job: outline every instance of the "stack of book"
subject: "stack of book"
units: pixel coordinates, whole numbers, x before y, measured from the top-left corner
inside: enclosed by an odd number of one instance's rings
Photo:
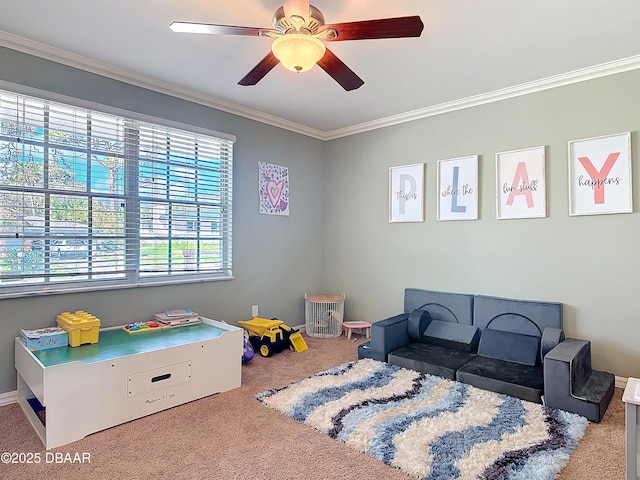
[[[177,309],[167,310],[164,312],[154,314],[154,319],[163,326],[161,328],[170,328],[201,323],[200,317],[198,314],[187,308]]]

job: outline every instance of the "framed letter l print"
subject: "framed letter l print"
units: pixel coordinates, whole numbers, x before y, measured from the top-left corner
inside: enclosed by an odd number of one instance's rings
[[[438,170],[437,221],[450,220],[476,220],[478,216],[478,155],[438,161],[437,166]]]

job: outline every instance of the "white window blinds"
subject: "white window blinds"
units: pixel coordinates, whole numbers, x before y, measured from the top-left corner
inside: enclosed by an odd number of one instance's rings
[[[232,173],[233,141],[225,139],[71,106],[0,90],[0,294],[33,293],[78,288],[223,278],[232,276]]]

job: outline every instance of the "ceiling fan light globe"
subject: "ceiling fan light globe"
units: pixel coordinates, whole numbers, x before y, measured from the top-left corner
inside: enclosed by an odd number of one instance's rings
[[[325,54],[326,48],[323,42],[307,34],[288,34],[275,39],[272,45],[272,52],[281,63],[288,69],[295,72],[303,72],[312,68]]]

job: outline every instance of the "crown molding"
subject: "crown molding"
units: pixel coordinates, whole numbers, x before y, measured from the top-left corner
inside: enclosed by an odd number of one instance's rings
[[[0,31],[0,45],[7,48],[65,65],[115,80],[206,106],[280,128],[315,138],[324,140],[324,132],[302,125],[237,104],[181,87],[101,62],[6,32]]]
[[[237,104],[213,97],[123,69],[12,34],[0,30],[0,45],[5,47],[109,78],[206,106],[324,141],[335,139],[429,117],[525,95],[567,85],[633,70],[640,68],[640,55],[625,58],[553,76],[530,82],[420,109],[326,132],[315,129]]]
[[[585,68],[502,89],[428,107],[336,130],[325,133],[323,140],[330,140],[432,116],[464,109],[538,92],[576,83],[633,70],[640,68],[640,55],[630,57]]]

